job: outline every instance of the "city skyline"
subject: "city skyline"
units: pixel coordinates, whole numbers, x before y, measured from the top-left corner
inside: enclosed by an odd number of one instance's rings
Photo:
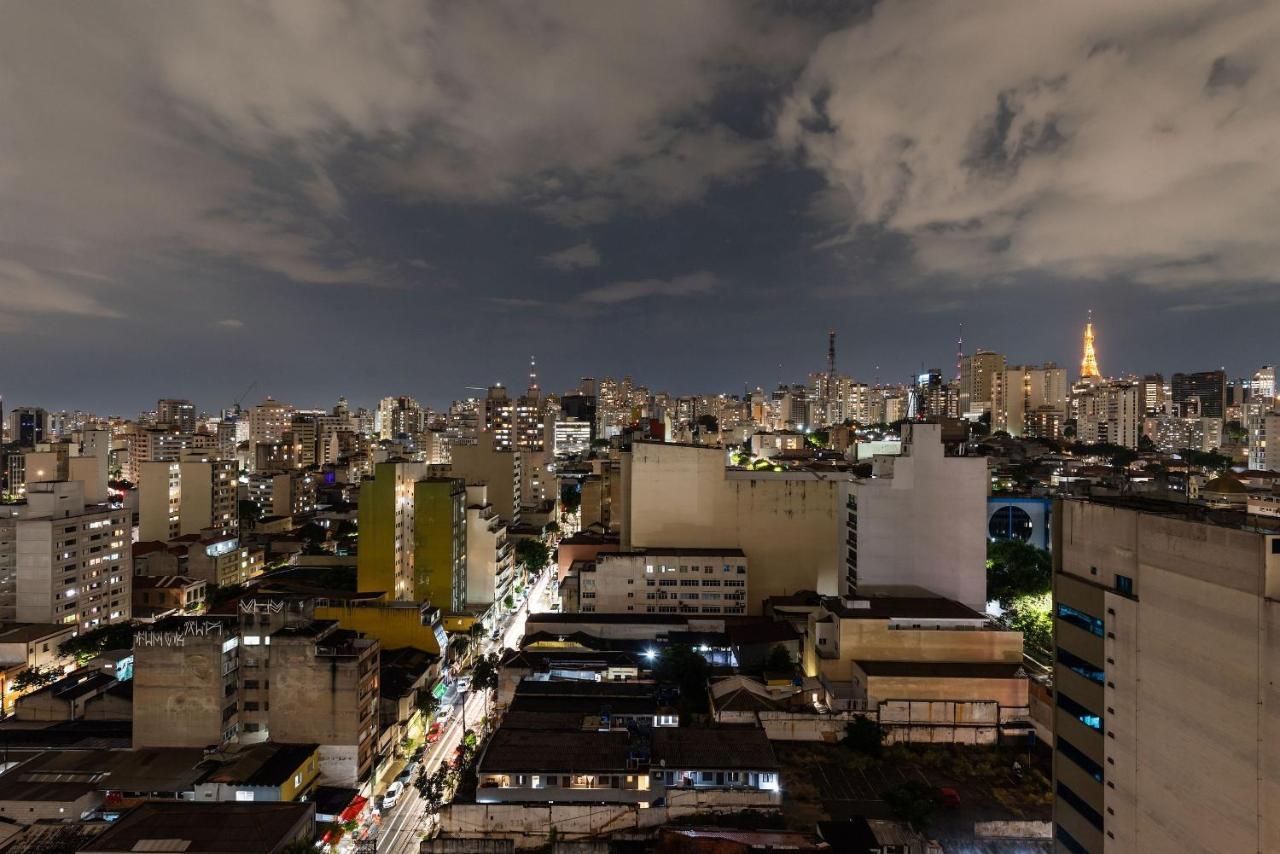
[[[0,46],[0,111],[23,118],[0,125],[0,320],[6,401],[107,409],[178,393],[202,401],[231,400],[253,381],[283,400],[408,393],[439,406],[470,385],[518,381],[526,354],[536,352],[550,388],[570,384],[581,371],[642,377],[653,388],[724,391],[799,379],[822,367],[826,329],[840,332],[840,370],[871,382],[950,364],[955,333],[1017,361],[1073,363],[1086,308],[1096,311],[1106,372],[1226,369],[1234,377],[1276,360],[1267,350],[1275,301],[1274,197],[1280,174],[1267,150],[1278,61],[1265,49],[1280,23],[1274,8],[1245,3],[1119,6],[998,3],[963,12],[915,3],[827,5],[672,4],[652,14],[564,2],[508,16],[497,7],[390,5],[352,19],[339,4],[151,8],[122,4],[15,6]],[[120,404],[120,377],[141,377]]]

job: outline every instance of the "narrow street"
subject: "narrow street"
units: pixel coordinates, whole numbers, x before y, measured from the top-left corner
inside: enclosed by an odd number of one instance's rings
[[[417,851],[421,837],[428,831],[426,802],[411,782],[405,789],[398,803],[383,820],[377,842],[377,850],[386,854],[412,854]],[[484,716],[485,708],[484,692],[468,692],[443,726],[439,740],[424,752],[423,761],[428,774],[434,773],[443,763],[451,762],[466,727],[476,728]],[[502,641],[485,640],[484,653],[499,652],[504,648],[519,648],[530,609],[535,613],[547,610],[546,594],[548,582],[554,569],[543,573],[522,605],[507,617],[502,633]]]

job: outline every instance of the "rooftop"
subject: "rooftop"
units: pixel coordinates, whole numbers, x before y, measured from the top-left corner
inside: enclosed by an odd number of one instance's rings
[[[1064,501],[1086,504],[1090,503],[1152,515],[1182,518],[1186,521],[1237,529],[1258,531],[1270,534],[1280,532],[1280,518],[1267,517],[1248,513],[1244,510],[1212,508],[1199,504],[1135,496],[1094,496],[1087,498],[1064,497]]]
[[[832,597],[824,598],[823,605],[834,614],[844,619],[952,619],[988,621],[986,616],[958,602],[940,597],[888,596],[842,598]]]
[[[242,750],[227,763],[210,774],[209,781],[237,785],[268,787],[277,787],[286,783],[294,774],[318,749],[317,744],[281,744],[270,742],[264,742]]]
[[[204,854],[268,854],[291,839],[314,820],[314,804],[286,802],[147,802],[134,808],[82,850],[81,854],[100,852],[152,852]]]
[[[664,727],[653,730],[652,739],[653,764],[663,763],[667,768],[687,770],[770,770],[780,767],[764,730],[753,727],[720,727],[703,729],[682,727]]]
[[[854,664],[869,676],[932,678],[972,678],[1005,679],[1025,678],[1027,674],[1020,662],[921,662],[899,661],[867,661],[855,660]]]
[[[479,773],[522,772],[570,772],[625,771],[630,753],[630,738],[627,732],[582,732],[509,728],[502,726],[494,733],[479,763]]]
[[[75,626],[39,623],[0,624],[0,644],[9,643],[28,643],[52,637],[57,635],[75,632]]]

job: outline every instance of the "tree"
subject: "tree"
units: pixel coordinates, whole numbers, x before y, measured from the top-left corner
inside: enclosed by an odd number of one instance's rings
[[[1028,595],[1037,595],[1050,592],[1052,580],[1052,561],[1049,552],[1019,540],[989,540],[987,550],[987,599],[998,601],[1002,608],[1009,608],[1015,600]]]
[[[710,666],[704,657],[689,646],[675,645],[664,649],[659,657],[655,672],[657,681],[675,685],[679,690],[682,715],[705,712],[708,707],[707,684],[710,673]]]
[[[425,719],[430,719],[438,712],[440,705],[440,700],[431,689],[425,687],[418,690],[416,695],[415,702],[416,707]]]
[[[842,741],[842,745],[855,751],[873,757],[879,757],[883,752],[884,731],[879,722],[867,716],[858,716],[847,725],[845,735]]]
[[[52,667],[45,668],[29,667],[17,675],[13,680],[12,687],[15,691],[23,692],[40,688],[52,684],[62,678],[62,672]]]
[[[795,667],[794,661],[789,650],[783,644],[775,644],[770,650],[765,660],[764,670],[774,672],[791,672]]]
[[[471,682],[472,688],[485,691],[485,702],[486,716],[489,716],[489,707],[491,700],[491,692],[496,690],[499,686],[500,666],[500,659],[497,653],[491,653],[480,658],[473,669]]]
[[[260,513],[258,505],[254,502],[250,500],[240,500],[238,503],[238,514],[241,524],[251,528],[256,524],[260,517]]]
[[[451,779],[451,774],[447,765],[442,763],[433,773],[428,774],[425,762],[421,767],[414,783],[415,787],[423,798],[427,812],[431,814],[437,813],[444,804]]]
[[[560,491],[561,504],[565,511],[570,514],[577,512],[581,505],[581,488],[579,484],[562,484]]]
[[[881,794],[895,818],[908,824],[918,832],[925,832],[939,803],[938,793],[933,786],[917,781],[907,781]]]
[[[1052,648],[1052,623],[1051,610],[1052,602],[1051,593],[1046,592],[1041,594],[1029,594],[1013,600],[1006,611],[1005,619],[1010,628],[1022,632],[1024,636],[1024,648],[1039,651],[1043,654],[1035,657],[1044,659]]]
[[[717,418],[709,413],[698,417],[695,422],[699,429],[699,433],[717,433],[719,430]]]
[[[63,656],[75,658],[79,664],[84,664],[89,660],[107,650],[132,648],[134,635],[138,627],[132,623],[117,623],[104,626],[78,635],[58,645],[58,653]]]
[[[515,551],[517,561],[525,566],[531,572],[539,572],[550,562],[550,550],[546,543],[537,538],[528,538],[517,541]]]

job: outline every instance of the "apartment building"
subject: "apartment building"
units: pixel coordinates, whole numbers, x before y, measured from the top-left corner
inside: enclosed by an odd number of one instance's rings
[[[414,601],[427,602],[448,611],[461,612],[467,604],[467,538],[466,483],[460,478],[431,477],[415,482],[413,502],[415,519],[413,536],[414,564],[412,597]]]
[[[202,747],[266,741],[319,744],[319,782],[323,785],[354,785],[368,777],[373,761],[377,726],[379,642],[338,626],[337,621],[308,619],[300,610],[262,602],[263,606],[243,608],[237,617],[169,617],[135,637],[133,747]]]
[[[843,519],[842,540],[843,577],[840,591],[851,594],[866,585],[916,586],[980,610],[986,604],[986,500],[989,476],[984,458],[947,455],[942,441],[940,424],[904,424],[900,454],[873,457],[873,478],[839,483]]]
[[[503,602],[510,591],[514,578],[514,551],[508,535],[507,525],[488,501],[486,485],[466,485],[466,562],[467,570],[466,591],[467,605],[482,606]]]
[[[73,624],[82,632],[106,623],[127,621],[130,617],[130,578],[132,570],[129,511],[85,503],[83,482],[75,481],[31,483],[26,494],[26,503],[0,506],[0,540],[0,621]]]
[[[1068,391],[1066,370],[1050,362],[1040,366],[1013,366],[1005,368],[992,380],[992,431],[1005,431],[1013,436],[1043,435],[1032,430],[1039,412],[1041,420],[1048,420],[1050,411],[1064,417],[1068,407]]]
[[[1054,511],[1055,714],[1054,815],[1057,850],[1072,852],[1135,851],[1280,851],[1280,600],[1280,519],[1147,499],[1060,500]]]
[[[362,592],[385,591],[391,599],[413,600],[415,586],[415,517],[414,506],[415,484],[426,475],[427,467],[422,463],[397,460],[377,463],[372,476],[361,481],[359,500],[359,519],[360,547],[357,559],[358,589]]]
[[[467,484],[485,484],[489,501],[498,513],[511,527],[519,523],[522,501],[523,465],[527,454],[512,450],[501,442],[501,432],[487,431],[478,435],[476,444],[453,446],[448,474],[464,479]]]
[[[256,472],[249,475],[244,490],[246,500],[251,501],[257,509],[260,518],[271,516],[291,516],[312,511],[316,504],[316,484],[314,475],[302,471],[278,472]]]
[[[748,559],[739,548],[656,548],[597,555],[594,560],[575,561],[560,587],[562,606],[566,612],[693,614],[745,614],[748,598]]]

